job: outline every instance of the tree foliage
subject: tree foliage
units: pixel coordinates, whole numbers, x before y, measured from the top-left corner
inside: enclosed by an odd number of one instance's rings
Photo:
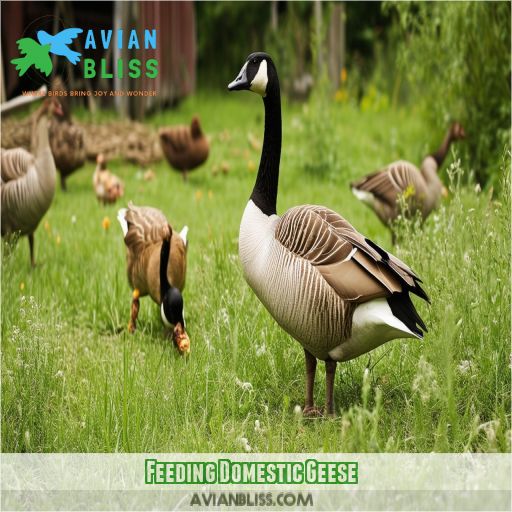
[[[404,3],[386,4],[387,9],[396,10],[403,33],[400,56],[400,61],[412,88],[412,92],[423,106],[437,137],[446,127],[448,121],[458,119],[465,125],[468,141],[467,148],[472,166],[479,181],[498,182],[501,157],[504,147],[510,147],[511,83],[510,39],[511,7],[510,2],[438,2]]]

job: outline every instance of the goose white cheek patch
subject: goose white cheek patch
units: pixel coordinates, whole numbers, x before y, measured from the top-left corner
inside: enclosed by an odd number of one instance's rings
[[[258,71],[251,83],[250,90],[259,94],[264,97],[266,94],[266,87],[268,82],[267,67],[267,60],[262,60],[259,67]]]

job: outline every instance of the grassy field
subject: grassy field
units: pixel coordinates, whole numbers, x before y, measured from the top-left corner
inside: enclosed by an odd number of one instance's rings
[[[28,243],[24,238],[12,249],[2,246],[2,451],[84,452],[262,451],[269,452],[374,451],[509,451],[510,447],[510,223],[507,183],[501,196],[490,201],[489,192],[458,186],[461,169],[470,169],[469,161],[452,167],[450,196],[421,230],[410,223],[402,227],[402,242],[392,250],[422,277],[433,304],[416,303],[430,330],[423,341],[396,340],[361,358],[338,366],[335,390],[337,418],[305,420],[293,410],[304,401],[304,365],[302,348],[277,326],[244,281],[236,252],[239,222],[254,181],[260,155],[247,144],[249,132],[262,139],[263,115],[261,100],[249,93],[208,95],[203,93],[148,121],[156,126],[188,121],[193,113],[200,113],[205,131],[213,138],[210,159],[185,182],[163,162],[153,167],[157,179],[145,183],[138,167],[114,160],[109,167],[125,179],[126,195],[116,206],[99,207],[91,188],[93,167],[91,163],[68,180],[68,193],[58,190],[53,204],[36,233],[36,270],[29,268]],[[392,249],[389,236],[373,214],[350,194],[348,181],[400,157],[419,163],[430,142],[443,136],[425,133],[421,118],[412,111],[363,112],[333,103],[328,105],[284,105],[283,144],[278,212],[303,202],[328,205],[351,221],[356,228],[387,249]],[[127,334],[131,295],[125,272],[125,249],[115,213],[128,201],[162,208],[175,228],[189,225],[189,268],[184,296],[192,351],[190,358],[181,358],[164,333],[157,306],[148,298],[142,300],[137,333]],[[321,405],[325,400],[324,363],[318,366],[315,399]],[[230,173],[211,173],[224,163]],[[106,216],[112,223],[107,230],[101,225]]]

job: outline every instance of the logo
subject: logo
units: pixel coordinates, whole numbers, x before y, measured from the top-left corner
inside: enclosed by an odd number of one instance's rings
[[[10,61],[16,68],[20,77],[24,75],[31,66],[48,77],[52,73],[53,63],[50,54],[64,57],[75,67],[80,61],[82,54],[69,48],[73,42],[84,30],[80,28],[69,28],[52,35],[43,30],[37,31],[37,41],[27,36],[16,41],[21,56]],[[145,29],[140,37],[135,29],[128,31],[128,38],[124,38],[123,29],[111,30],[99,30],[97,36],[91,28],[86,34],[84,49],[95,49],[101,46],[105,51],[113,44],[121,51],[126,43],[127,50],[157,50],[157,29]],[[96,61],[91,58],[84,58],[82,69],[84,78],[94,78],[97,74],[102,78],[112,78],[116,76],[122,79],[124,72],[131,78],[139,78],[145,70],[145,77],[154,78],[158,75],[158,60],[153,58],[143,61],[137,58],[132,58],[126,63],[120,58],[113,64],[114,68],[109,70],[106,58],[101,59],[98,66]]]
[[[22,38],[17,41],[18,49],[23,56],[19,58],[11,60],[11,63],[15,65],[20,77],[23,76],[32,65],[47,76],[51,74],[53,66],[49,53],[66,57],[72,65],[76,65],[80,60],[81,53],[71,50],[68,45],[84,30],[77,28],[68,28],[52,36],[43,30],[37,32],[37,41],[31,38]]]

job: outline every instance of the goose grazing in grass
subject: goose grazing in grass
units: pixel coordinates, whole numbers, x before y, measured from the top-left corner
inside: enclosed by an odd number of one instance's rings
[[[408,294],[412,293],[429,300],[420,285],[421,281],[408,266],[356,231],[352,225],[334,211],[322,206],[305,205],[292,208],[279,218],[276,213],[281,144],[281,109],[279,81],[274,63],[267,53],[253,53],[248,57],[237,78],[227,86],[229,90],[250,90],[262,96],[265,109],[265,126],[263,147],[256,182],[241,221],[239,237],[239,254],[245,278],[260,300],[282,328],[302,344],[306,361],[306,393],[304,415],[319,415],[322,411],[314,406],[313,392],[317,358],[326,362],[326,413],[334,414],[333,386],[337,361],[346,361],[363,354],[394,338],[422,338],[425,327]]]
[[[404,161],[398,161],[390,164],[384,168],[351,184],[352,191],[356,197],[373,209],[379,218],[389,228],[401,212],[399,199],[403,197],[407,204],[407,215],[414,215],[417,211],[421,213],[423,220],[437,207],[444,189],[443,185],[437,173],[445,158],[452,143],[465,137],[465,133],[461,124],[456,122],[451,125],[439,149],[433,154],[425,157],[420,169],[410,162]]]
[[[31,133],[30,152],[22,148],[6,149],[1,149],[1,183],[0,187],[1,203],[1,233],[2,237],[17,233],[28,236],[30,251],[31,266],[35,267],[34,248],[34,233],[39,223],[51,205],[55,192],[56,168],[49,141],[49,122],[53,115],[62,115],[62,109],[60,103],[54,98],[47,98],[33,116]]]
[[[62,118],[52,120],[50,126],[50,142],[52,151],[57,169],[60,175],[61,186],[62,190],[66,190],[66,180],[69,175],[84,165],[86,157],[86,151],[84,139],[84,130],[79,126],[73,122],[71,115],[68,92],[61,78],[57,75],[52,81],[52,91],[60,96],[63,112]]]
[[[173,340],[181,354],[188,354],[190,350],[190,341],[185,329],[182,291],[185,285],[187,242],[188,229],[186,225],[178,236],[174,233],[163,212],[151,207],[138,207],[129,202],[128,208],[119,210],[118,219],[122,228],[127,249],[127,271],[129,283],[133,289],[133,296],[129,331],[134,333],[139,309],[139,297],[149,295],[161,307],[161,317],[165,326],[173,329]]]
[[[167,160],[174,169],[182,173],[183,179],[187,181],[187,173],[199,166],[206,161],[209,153],[209,143],[201,128],[199,119],[196,115],[192,120],[190,126],[183,125],[159,129],[159,134],[162,150]]]

